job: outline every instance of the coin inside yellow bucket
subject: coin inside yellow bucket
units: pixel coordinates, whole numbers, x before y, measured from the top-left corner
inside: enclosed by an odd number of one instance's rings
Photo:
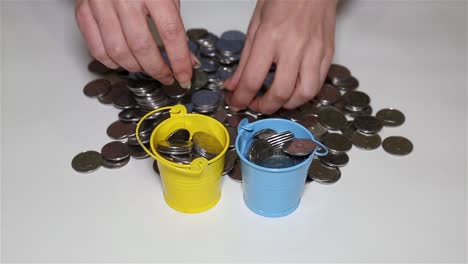
[[[197,213],[207,210],[215,205],[219,201],[221,194],[221,181],[224,164],[225,155],[229,145],[229,134],[225,127],[218,121],[208,116],[197,114],[187,113],[186,108],[180,104],[170,108],[171,117],[167,119],[157,126],[152,133],[150,141],[151,152],[150,155],[157,160],[162,182],[164,193],[164,197],[169,206],[178,211],[189,213]],[[197,132],[203,132],[212,136],[222,144],[223,148],[221,152],[215,158],[208,160],[204,158],[197,158],[189,164],[182,164],[171,162],[160,155],[157,151],[157,143],[165,139],[174,131],[182,128],[188,130],[192,136]]]

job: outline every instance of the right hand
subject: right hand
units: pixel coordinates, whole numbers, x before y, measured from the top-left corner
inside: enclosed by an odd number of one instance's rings
[[[85,39],[89,50],[92,56],[108,67],[114,69],[121,67],[131,72],[138,72],[143,71],[164,84],[168,85],[174,82],[174,77],[182,87],[187,88],[191,86],[192,67],[197,64],[196,58],[189,50],[187,43],[185,31],[180,14],[180,0],[161,0],[157,1],[147,0],[77,0],[76,9],[76,17],[79,28]],[[169,59],[171,67],[165,64],[147,21],[147,16],[151,16],[159,32]]]

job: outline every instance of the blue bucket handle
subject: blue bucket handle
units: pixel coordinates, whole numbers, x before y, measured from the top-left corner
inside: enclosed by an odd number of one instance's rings
[[[318,144],[318,146],[315,151],[315,155],[319,156],[323,156],[327,155],[329,151],[328,152],[328,148],[323,144],[314,138],[313,141]]]

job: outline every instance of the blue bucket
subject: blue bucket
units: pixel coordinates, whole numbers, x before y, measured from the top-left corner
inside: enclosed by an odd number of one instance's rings
[[[313,135],[303,126],[295,122],[284,119],[271,118],[249,123],[247,119],[243,119],[238,126],[238,136],[235,144],[237,153],[241,161],[241,168],[243,180],[243,195],[246,206],[255,213],[267,217],[279,217],[287,215],[293,212],[299,205],[309,167],[315,155],[321,156],[326,155],[328,151],[326,147],[315,139]],[[266,128],[273,129],[278,132],[291,131],[296,138],[311,139],[319,145],[312,154],[305,160],[297,165],[285,168],[269,168],[260,166],[253,163],[246,158],[254,134],[259,131]]]

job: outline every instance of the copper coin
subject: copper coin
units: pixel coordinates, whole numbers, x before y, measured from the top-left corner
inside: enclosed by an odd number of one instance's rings
[[[84,89],[83,90],[84,94],[89,97],[100,97],[105,95],[111,91],[111,84],[108,80],[104,79],[98,79],[92,81],[85,85]]]
[[[157,162],[155,159],[153,162],[153,166],[152,167],[155,172],[159,175],[160,173]]]
[[[108,143],[102,147],[101,152],[103,158],[112,161],[120,161],[129,157],[130,155],[130,151],[127,145],[128,144],[123,143],[119,141],[115,141]]]
[[[307,139],[301,139],[295,138],[285,143],[282,148],[283,152],[293,156],[305,156],[309,155],[314,152],[316,148],[318,145],[317,143],[311,140]]]
[[[149,157],[149,154],[139,145],[135,145],[127,144],[128,147],[130,151],[130,156],[136,159],[144,159]],[[145,147],[149,148],[149,145],[148,145]]]
[[[220,108],[220,109],[213,114],[212,117],[218,121],[223,124],[227,121],[227,114],[225,110]]]
[[[71,164],[73,169],[78,172],[85,173],[91,172],[94,171],[99,168],[102,164],[102,157],[100,153],[95,151],[87,151],[78,154],[74,157]]]
[[[250,115],[243,113],[232,113],[227,115],[227,121],[230,126],[234,128],[237,128],[239,124],[242,119],[247,118],[250,124],[251,123],[255,121],[256,121],[254,117]]]
[[[329,70],[327,74],[327,79],[330,80],[333,84],[341,82],[346,80],[351,77],[351,73],[348,68],[347,68],[344,66],[336,64],[331,64]]]
[[[112,69],[109,68],[97,60],[92,60],[88,65],[88,69],[90,72],[102,75],[112,72]]]
[[[123,122],[119,120],[114,122],[107,128],[107,135],[112,138],[115,139],[122,139],[135,135],[136,125],[133,123]]]
[[[352,76],[347,79],[335,83],[335,86],[342,91],[346,92],[354,90],[358,88],[359,84],[359,81],[354,77]]]
[[[236,159],[234,166],[230,173],[228,173],[228,176],[233,180],[238,182],[242,182],[243,177],[242,176],[241,163],[239,159]]]

